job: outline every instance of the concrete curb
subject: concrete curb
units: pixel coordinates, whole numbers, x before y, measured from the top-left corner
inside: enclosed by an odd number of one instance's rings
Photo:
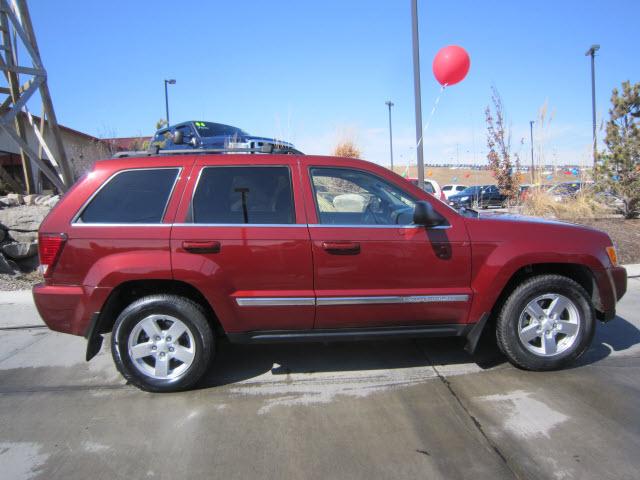
[[[623,265],[626,270],[627,270],[627,274],[628,278],[640,277],[640,264],[630,264],[626,265]]]

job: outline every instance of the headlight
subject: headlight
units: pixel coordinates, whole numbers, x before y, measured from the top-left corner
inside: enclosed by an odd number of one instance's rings
[[[469,196],[464,196],[459,199],[461,201],[465,201],[469,199]]]
[[[606,251],[611,262],[613,266],[617,266],[618,264],[617,254],[616,250],[614,246],[608,246],[610,247],[606,247]]]

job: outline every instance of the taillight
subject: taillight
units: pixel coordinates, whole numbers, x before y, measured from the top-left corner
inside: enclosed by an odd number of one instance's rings
[[[40,270],[44,277],[49,277],[52,273],[55,265],[61,253],[67,238],[66,234],[62,233],[58,234],[51,234],[39,233],[39,248]]]

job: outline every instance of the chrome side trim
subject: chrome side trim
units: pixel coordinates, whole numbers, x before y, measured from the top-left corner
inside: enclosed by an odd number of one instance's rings
[[[239,297],[235,299],[238,306],[245,307],[279,306],[311,306],[315,305],[315,297],[276,297],[272,298],[262,297]]]
[[[393,304],[430,303],[465,302],[469,300],[469,295],[465,294],[454,294],[452,295],[434,295],[412,296],[381,296],[359,297],[322,297],[318,298],[308,297],[237,297],[236,302],[240,307],[273,306],[308,306],[315,305],[319,306],[342,305],[360,305]]]
[[[84,228],[85,227],[120,227],[118,228],[127,227],[143,227],[147,228],[152,227],[172,227],[172,224],[168,223],[75,223],[71,225],[75,228],[76,227]]]
[[[440,230],[452,228],[451,225],[441,225],[433,227],[426,227],[419,225],[368,225],[364,224],[360,225],[356,224],[309,224],[308,227],[311,228],[355,228],[366,229],[370,228],[379,229],[417,229]]]
[[[244,227],[260,227],[283,228],[306,228],[308,224],[255,224],[247,223],[249,224],[241,223],[218,223],[220,224],[213,223],[209,224],[199,223],[176,223],[172,226],[179,227]]]
[[[316,303],[318,306],[341,305],[363,305],[386,304],[400,304],[423,303],[465,302],[469,300],[469,295],[465,294],[457,294],[453,295],[434,295],[412,296],[389,296],[367,297],[323,297],[317,298]]]

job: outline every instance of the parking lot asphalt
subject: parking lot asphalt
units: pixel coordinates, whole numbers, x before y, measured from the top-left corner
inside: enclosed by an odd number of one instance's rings
[[[194,391],[164,395],[144,393],[126,384],[113,366],[106,347],[93,362],[84,362],[85,339],[56,333],[43,328],[27,293],[5,292],[0,297],[0,478],[15,479],[246,478],[474,478],[566,479],[639,478],[640,465],[640,278],[632,278],[615,320],[599,327],[592,347],[574,368],[556,372],[536,373],[519,370],[505,362],[488,335],[481,343],[480,351],[473,357],[465,353],[458,339],[295,345],[240,346],[221,343],[209,374]]]

